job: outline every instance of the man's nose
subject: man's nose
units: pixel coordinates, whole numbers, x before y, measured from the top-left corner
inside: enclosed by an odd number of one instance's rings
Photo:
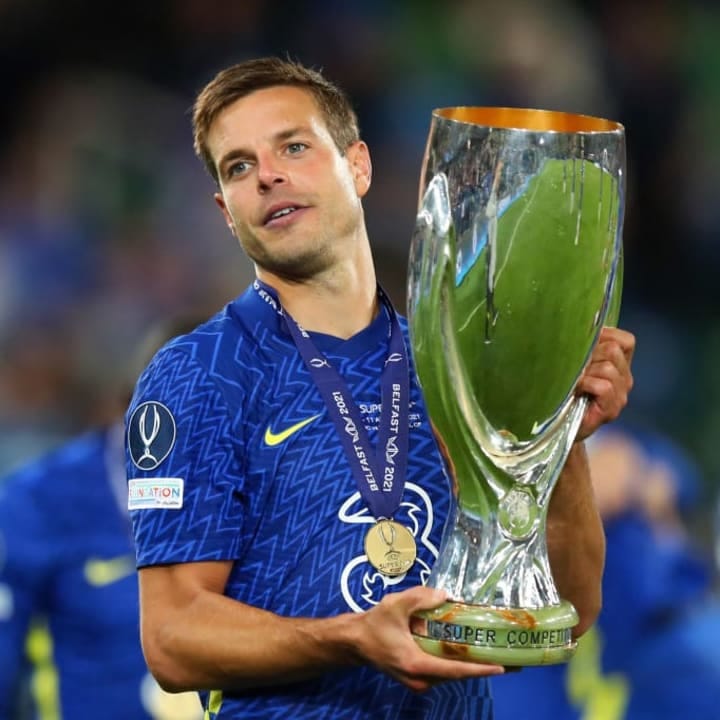
[[[259,157],[257,163],[257,177],[260,190],[266,190],[274,185],[281,184],[287,181],[287,176],[282,166],[281,160],[271,155],[268,155],[263,157]]]

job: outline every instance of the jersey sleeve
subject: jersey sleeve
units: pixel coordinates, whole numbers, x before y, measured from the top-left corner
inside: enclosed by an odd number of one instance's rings
[[[181,348],[167,348],[158,353],[140,378],[126,416],[126,453],[128,480],[128,504],[132,520],[138,567],[158,564],[235,559],[239,556],[244,512],[243,440],[237,410],[231,418],[227,401],[214,377],[189,344]]]

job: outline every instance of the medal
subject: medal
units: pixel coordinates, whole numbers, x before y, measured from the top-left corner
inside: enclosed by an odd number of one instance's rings
[[[392,577],[404,574],[408,571],[415,561],[417,554],[415,540],[409,529],[393,520],[382,519],[372,526],[365,536],[364,547],[368,560],[373,567],[383,574]]]

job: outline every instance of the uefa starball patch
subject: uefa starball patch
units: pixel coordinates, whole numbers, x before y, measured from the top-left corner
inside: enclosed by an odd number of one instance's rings
[[[156,469],[169,454],[175,442],[176,434],[176,425],[173,415],[166,406],[156,401],[146,401],[138,406],[134,411],[130,419],[128,427],[128,445],[130,456],[134,464],[141,470],[148,471]]]

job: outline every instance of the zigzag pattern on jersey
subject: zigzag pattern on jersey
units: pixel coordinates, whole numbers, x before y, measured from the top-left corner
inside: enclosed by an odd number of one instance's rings
[[[463,682],[445,683],[434,688],[429,692],[421,696],[408,692],[404,692],[404,699],[400,704],[396,714],[387,716],[404,720],[414,718],[421,718],[425,720],[448,720],[448,718],[456,718],[466,720],[492,720],[492,702],[490,694],[490,685],[486,678],[478,678]]]
[[[271,384],[265,394],[275,414],[263,412],[248,444],[249,467],[265,467],[273,478],[267,493],[257,493],[264,506],[252,500],[254,514],[259,518],[251,547],[231,579],[231,590],[245,601],[265,607],[279,613],[302,616],[344,612],[350,609],[339,593],[340,573],[352,560],[363,555],[363,540],[373,518],[367,513],[367,522],[347,523],[338,520],[338,509],[358,490],[349,465],[320,397],[294,347],[288,343],[285,348],[286,360],[274,359],[271,372],[266,373],[265,382]],[[438,456],[433,439],[425,424],[412,431],[413,456],[410,466],[414,480],[431,491],[433,504],[438,505],[432,536],[437,548],[442,522],[447,514],[448,490],[446,479],[438,469]],[[379,377],[387,351],[386,342],[381,343],[357,360],[329,354],[329,359],[347,381],[356,402],[378,407],[381,399]],[[287,427],[300,420],[318,414],[322,416],[278,447],[266,448],[260,436],[269,422],[274,427]],[[370,569],[375,584],[386,582],[364,562],[350,579],[358,603],[370,608],[371,603],[361,599],[368,592],[366,572]],[[408,512],[420,512],[419,508],[403,507],[396,518],[410,527],[427,522],[427,512],[422,508],[425,518],[409,517]],[[427,578],[419,576],[423,566],[419,564],[397,589],[417,584]],[[421,547],[427,568],[435,559]],[[419,391],[415,387],[412,399],[419,411]],[[379,584],[375,594],[378,598],[387,589]],[[375,425],[371,423],[370,436],[373,443],[376,435]],[[263,484],[248,480],[254,489]],[[364,506],[363,500],[357,500],[358,511]]]
[[[274,687],[267,691],[259,691],[256,699],[243,698],[240,712],[235,715],[227,715],[245,720],[285,720],[289,717],[305,720],[405,720],[423,720],[426,715],[416,712],[412,706],[405,710],[400,709],[410,692],[386,676],[368,667],[359,667],[325,674],[322,678],[284,687]],[[290,707],[292,715],[287,714]]]
[[[349,593],[361,599],[368,566],[363,559],[363,539],[372,518],[363,514],[361,501],[352,504],[354,522],[339,519],[340,508],[357,493],[356,483],[322,401],[295,347],[279,329],[276,314],[244,307],[242,316],[225,315],[225,321],[192,334],[158,359],[134,402],[156,398],[175,412],[179,436],[174,449],[154,475],[187,477],[186,505],[179,511],[142,511],[136,536],[154,562],[167,561],[168,552],[189,560],[212,556],[237,557],[226,591],[230,597],[289,616],[330,616],[349,610],[340,588],[340,575],[350,566]],[[419,699],[385,676],[369,668],[355,668],[296,686],[224,697],[221,718],[304,718],[362,720],[372,718],[466,718],[460,704],[432,703],[429,693]],[[437,548],[448,509],[448,486],[427,420],[421,419],[411,430],[408,480],[426,490],[435,514],[429,538]],[[386,341],[381,342],[360,357],[342,357],[342,343],[327,355],[349,384],[355,401],[372,407],[380,404],[379,376],[387,352]],[[268,425],[275,433],[317,414],[318,418],[273,448],[263,441]],[[397,519],[420,528],[428,521],[427,508],[403,508]],[[411,411],[425,416],[418,387],[413,386]],[[419,577],[410,574],[388,590],[399,590],[418,583]],[[474,688],[465,685],[466,695],[485,695],[483,680]],[[420,545],[421,557],[430,565],[434,559],[428,548]],[[375,418],[369,413],[371,441],[375,442]],[[257,323],[247,321],[253,314],[262,316]],[[201,491],[194,479],[210,486]],[[166,546],[153,552],[152,545]]]
[[[178,477],[185,480],[184,504],[182,511],[164,510],[141,510],[132,512],[139,564],[149,564],[234,558],[238,555],[243,506],[233,500],[233,492],[241,482],[232,440],[228,432],[228,409],[222,397],[203,369],[186,353],[187,343],[182,351],[170,349],[158,355],[139,382],[133,406],[147,400],[158,400],[167,406],[174,415],[178,429],[174,449],[158,468],[150,473],[144,473],[130,463],[129,467],[130,477]]]
[[[290,710],[293,719],[304,720],[441,720],[492,720],[492,704],[489,681],[485,678],[476,678],[464,681],[442,684],[421,695],[412,692],[382,673],[369,667],[356,667],[325,674],[321,678],[283,687],[275,686],[266,690],[258,690],[255,697],[226,695],[219,718],[241,718],[245,720],[285,720]]]
[[[323,402],[294,346],[287,343],[283,348],[285,355],[281,360],[276,357],[265,378],[267,402],[259,416],[253,439],[248,446],[250,467],[264,467],[273,475],[266,494],[259,493],[264,506],[253,503],[254,510],[262,519],[238,575],[237,593],[249,593],[248,602],[260,603],[274,611],[294,615],[316,615],[324,611],[348,610],[338,606],[338,573],[349,556],[348,528],[343,527],[337,517],[339,506],[357,488],[333,426],[329,421]],[[385,348],[379,347],[366,355],[346,379],[357,394],[374,403],[379,403],[378,368],[384,356]],[[265,427],[282,428],[318,414],[318,419],[277,447],[269,448],[260,439]],[[355,532],[351,542],[357,548],[362,548],[362,536]]]

